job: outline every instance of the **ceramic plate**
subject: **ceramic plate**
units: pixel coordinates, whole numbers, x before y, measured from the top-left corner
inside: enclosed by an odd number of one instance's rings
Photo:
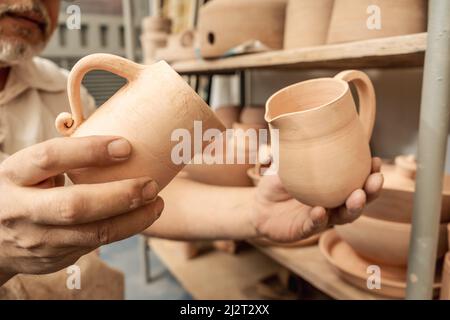
[[[371,293],[378,294],[386,297],[395,298],[405,298],[406,290],[406,270],[402,268],[385,266],[380,265],[381,273],[381,289],[371,289],[367,288],[367,279],[371,275],[367,273],[367,267],[373,264],[357,255],[353,249],[345,242],[341,240],[334,229],[332,229],[322,234],[319,243],[320,250],[330,264],[334,266],[342,278],[353,285]],[[434,283],[434,295],[437,296],[441,285],[440,283]]]

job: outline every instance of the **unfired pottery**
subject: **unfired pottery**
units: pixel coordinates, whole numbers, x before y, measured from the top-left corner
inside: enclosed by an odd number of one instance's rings
[[[271,130],[279,129],[279,176],[286,190],[303,203],[313,206],[320,206],[331,208],[341,205],[353,191],[362,187],[371,171],[371,157],[369,142],[374,124],[376,107],[374,90],[371,81],[364,72],[349,70],[340,73],[333,78],[323,78],[301,82],[285,88],[272,95],[267,102],[265,118],[270,125]],[[358,116],[348,82],[354,83],[358,92],[360,104]]]
[[[165,17],[157,16],[147,16],[149,17],[145,17],[142,19],[142,23],[141,25],[143,33],[161,32],[170,33],[171,33],[172,22],[171,19]]]
[[[214,111],[217,117],[224,125],[227,129],[231,129],[233,124],[234,123],[239,121],[240,114],[241,112],[241,107],[239,106],[231,105],[229,106],[223,106],[219,107]]]
[[[259,246],[263,246],[263,247],[267,246],[280,247],[290,248],[303,247],[314,245],[318,243],[321,233],[319,233],[311,236],[305,239],[293,242],[277,242],[270,240],[266,238],[257,238],[252,240],[253,243]]]
[[[444,264],[442,274],[442,285],[440,295],[440,299],[443,300],[450,300],[450,252],[448,252],[445,257],[444,260]]]
[[[417,33],[426,32],[427,8],[427,0],[335,0],[329,30],[327,43],[337,43],[393,36]],[[375,21],[380,21],[380,25],[376,25]]]
[[[178,34],[173,34],[168,37],[167,46],[162,48],[157,49],[155,53],[155,58],[158,60],[164,60],[171,63],[172,62],[186,60],[191,60],[196,58],[194,45],[195,39],[195,32],[192,30],[187,30],[183,32]]]
[[[363,215],[352,223],[348,224],[335,226],[335,229],[340,238],[346,242],[360,255],[367,260],[385,265],[403,267],[407,266],[411,227],[412,224],[387,221],[371,218]],[[448,249],[447,242],[447,228],[446,224],[440,224],[437,258],[441,258]]]
[[[203,130],[210,128],[225,129],[208,106],[191,88],[166,62],[159,62],[149,66],[140,65],[126,59],[108,54],[94,54],[83,58],[73,67],[68,80],[68,93],[72,114],[61,113],[56,120],[56,126],[60,133],[66,136],[79,137],[97,135],[107,135],[124,137],[132,144],[132,156],[130,160],[110,167],[90,168],[69,176],[74,183],[97,183],[146,176],[154,178],[162,190],[184,166],[184,163],[176,164],[171,157],[172,149],[181,142],[170,137],[175,129],[185,129],[194,140],[194,121],[201,121]],[[80,87],[83,76],[88,72],[96,69],[105,70],[116,74],[127,79],[128,83],[117,92],[87,119],[83,117],[80,95]],[[206,146],[209,142],[202,142],[202,148]]]
[[[290,49],[321,45],[326,43],[328,31],[334,0],[289,0],[287,7],[286,18],[284,41],[284,49]]]
[[[166,47],[168,39],[168,34],[163,32],[153,32],[149,33],[143,33],[140,37],[141,44],[143,52],[144,64],[153,64],[156,60],[156,54],[157,50],[161,48]]]
[[[252,105],[248,105],[250,106],[245,106],[242,110],[240,116],[240,122],[244,124],[259,124],[267,126],[267,123],[264,118],[265,110],[264,106]]]
[[[412,219],[414,191],[415,189],[415,178],[417,165],[414,156],[397,156],[393,164],[384,162],[381,168],[384,178],[384,182],[382,190],[378,198],[365,207],[364,214],[374,218],[391,221],[410,223]],[[450,222],[450,174],[444,177],[444,184],[442,196],[441,218],[441,222]]]
[[[379,265],[381,272],[381,285],[380,289],[369,289],[367,285],[368,277],[372,274],[367,272],[369,266],[374,264],[361,257],[345,242],[341,240],[334,229],[324,232],[319,241],[319,249],[326,259],[335,269],[342,278],[353,285],[371,293],[393,298],[404,298],[406,294],[406,269],[391,266]],[[433,295],[437,296],[439,291],[440,285],[439,277],[438,276],[433,286]]]
[[[283,49],[284,26],[285,20],[286,0],[212,0],[200,8],[199,13],[198,27],[201,56],[207,58],[223,56],[227,51],[250,40],[258,40],[271,49]]]

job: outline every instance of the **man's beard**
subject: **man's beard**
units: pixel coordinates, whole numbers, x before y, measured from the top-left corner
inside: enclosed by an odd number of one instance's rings
[[[43,39],[37,43],[32,43],[24,38],[12,39],[9,37],[3,35],[3,31],[0,27],[0,67],[2,67],[17,64],[41,53],[51,35],[51,21],[47,10],[43,4],[39,1],[28,1],[24,3],[8,4],[0,4],[0,18],[7,14],[19,14],[23,12],[31,11],[36,12],[42,16],[45,22],[43,33],[44,33]],[[17,32],[23,34],[28,31],[25,29],[18,29]]]

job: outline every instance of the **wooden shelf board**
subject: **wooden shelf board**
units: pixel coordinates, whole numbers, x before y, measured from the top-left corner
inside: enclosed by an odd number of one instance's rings
[[[297,248],[260,247],[255,245],[260,251],[272,258],[279,263],[326,294],[336,299],[361,300],[386,299],[384,297],[367,292],[355,287],[341,279],[337,274],[333,267],[327,262],[320,252],[317,245],[305,247]]]
[[[338,44],[296,49],[274,51],[210,60],[195,60],[178,62],[173,64],[174,69],[181,74],[224,73],[232,72],[237,70],[263,68],[287,68],[291,69],[314,68],[336,68],[340,69],[345,68],[419,67],[423,65],[426,42],[426,32],[408,35],[375,39]]]
[[[183,256],[183,243],[152,238],[150,242],[151,247],[181,284],[195,299],[235,299],[239,300],[248,299],[261,299],[254,290],[249,290],[260,280],[274,273],[280,268],[278,264],[268,257],[251,247],[235,255],[228,254],[220,251],[211,251],[189,260]]]

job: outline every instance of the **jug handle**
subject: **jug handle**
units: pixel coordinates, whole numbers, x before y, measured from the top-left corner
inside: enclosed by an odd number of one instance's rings
[[[371,81],[367,75],[363,72],[356,70],[349,70],[338,73],[335,77],[336,79],[340,79],[345,81],[354,83],[358,93],[359,101],[359,117],[362,124],[366,133],[368,140],[370,141],[374,125],[375,120],[376,108],[376,101],[374,88]]]
[[[100,53],[87,56],[79,60],[72,69],[69,75],[67,84],[68,96],[72,114],[65,112],[59,114],[55,121],[55,125],[58,131],[61,135],[68,136],[74,132],[84,120],[80,91],[81,87],[81,82],[86,73],[93,70],[104,70],[118,75],[126,79],[130,82],[137,78],[140,72],[144,67],[138,64],[124,58],[110,54],[104,54]]]

